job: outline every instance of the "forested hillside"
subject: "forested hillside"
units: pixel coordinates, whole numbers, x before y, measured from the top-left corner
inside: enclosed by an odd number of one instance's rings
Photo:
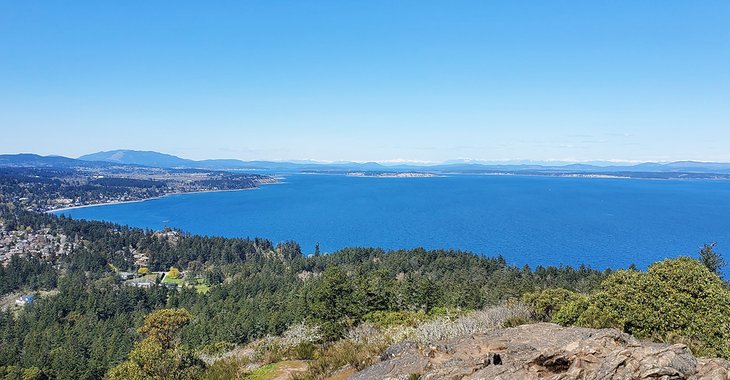
[[[38,369],[49,378],[98,379],[110,368],[125,359],[139,335],[134,331],[146,313],[163,308],[185,308],[193,314],[193,322],[181,330],[181,342],[187,349],[196,350],[215,344],[242,344],[264,336],[281,334],[289,325],[306,319],[321,324],[324,336],[329,339],[336,339],[348,328],[378,311],[418,311],[426,313],[445,308],[477,309],[519,296],[525,292],[556,286],[583,292],[592,288],[607,274],[586,268],[518,268],[510,266],[501,258],[486,258],[463,252],[412,250],[386,252],[371,248],[349,248],[327,255],[303,255],[297,243],[291,242],[275,245],[264,239],[229,239],[147,231],[100,222],[77,221],[44,214],[14,210],[3,204],[0,213],[5,231],[45,231],[67,237],[68,253],[61,256],[14,255],[7,267],[0,267],[0,288],[3,292],[57,290],[57,294],[43,297],[20,310],[9,309],[0,313],[0,366]],[[173,287],[158,283],[146,288],[131,286],[122,282],[117,272],[138,270],[132,251],[148,255],[148,271],[166,271],[174,266],[209,286],[204,293],[193,287]]]
[[[0,217],[0,376],[10,379],[197,378],[217,379],[243,376],[252,359],[260,365],[284,359],[306,361],[308,369],[303,378],[320,379],[344,367],[359,369],[377,359],[388,344],[408,339],[422,339],[422,343],[483,329],[540,321],[592,327],[614,327],[646,339],[684,343],[701,354],[730,357],[730,292],[720,276],[724,261],[711,244],[702,249],[699,260],[684,258],[654,264],[646,273],[635,270],[598,271],[585,267],[514,267],[501,258],[482,257],[468,252],[420,249],[387,251],[376,248],[345,248],[330,254],[304,253],[295,241],[274,243],[263,238],[226,238],[191,235],[177,230],[152,231],[101,222],[74,220],[29,210],[24,194],[31,194],[38,204],[46,204],[61,191],[77,191],[78,183],[13,175],[1,187]],[[157,188],[148,180],[98,178],[83,184],[107,191],[116,187]],[[245,350],[253,343],[256,358],[224,355],[227,350]]]

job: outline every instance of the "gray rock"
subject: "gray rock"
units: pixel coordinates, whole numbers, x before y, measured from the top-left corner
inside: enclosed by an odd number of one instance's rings
[[[396,357],[403,353],[414,349],[418,349],[418,345],[414,342],[405,341],[401,342],[395,344],[391,346],[383,352],[380,358],[381,361],[388,360]]]
[[[685,345],[644,343],[627,334],[611,329],[565,328],[554,324],[540,323],[512,328],[495,330],[487,334],[463,337],[435,343],[426,347],[419,347],[413,342],[395,344],[385,352],[380,362],[350,377],[354,380],[401,380],[417,373],[422,380],[439,379],[489,379],[500,380],[523,379],[577,380],[638,379],[665,380],[685,379],[690,380],[730,380],[730,363],[721,359],[696,359]]]

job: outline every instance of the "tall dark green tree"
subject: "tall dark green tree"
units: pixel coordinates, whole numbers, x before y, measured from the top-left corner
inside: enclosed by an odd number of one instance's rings
[[[712,272],[722,277],[722,269],[726,266],[726,262],[722,256],[718,252],[714,251],[717,244],[718,243],[714,242],[709,244],[704,244],[699,253],[700,261]]]

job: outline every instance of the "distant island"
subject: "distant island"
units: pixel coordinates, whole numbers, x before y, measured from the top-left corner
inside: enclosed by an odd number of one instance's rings
[[[355,177],[367,177],[390,178],[419,178],[435,177],[439,176],[433,173],[417,172],[348,172],[344,175]]]
[[[87,155],[76,159],[58,156],[43,156],[32,154],[13,154],[0,155],[0,175],[5,193],[15,194],[25,209],[32,211],[47,211],[84,206],[145,200],[172,194],[207,191],[240,190],[278,182],[278,175],[295,174],[322,174],[380,178],[426,178],[450,175],[484,175],[539,176],[584,178],[674,180],[730,180],[730,164],[686,161],[662,164],[648,163],[626,166],[600,166],[581,164],[556,166],[528,165],[489,165],[481,163],[452,163],[425,166],[409,165],[387,165],[371,162],[367,163],[345,162],[334,163],[214,160],[193,161],[162,153],[120,150]],[[43,197],[37,196],[41,191],[45,193]],[[16,185],[25,182],[25,187]]]

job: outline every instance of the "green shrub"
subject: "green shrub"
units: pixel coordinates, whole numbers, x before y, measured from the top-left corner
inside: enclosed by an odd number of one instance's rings
[[[386,328],[400,326],[404,326],[413,327],[417,326],[430,318],[428,314],[421,310],[417,311],[377,311],[369,313],[363,316],[363,321],[372,323],[376,326],[382,328]]]
[[[596,328],[614,327],[638,337],[668,342],[681,342],[686,344],[698,355],[730,358],[730,290],[724,287],[723,281],[698,261],[687,257],[661,261],[652,265],[646,272],[630,271],[617,271],[605,279],[600,285],[598,290],[585,299],[577,298],[558,311],[553,318],[556,322]]]
[[[589,297],[584,295],[580,295],[558,309],[560,310],[555,311],[551,319],[551,322],[566,326],[577,324],[579,317],[589,308]]]
[[[229,357],[213,362],[207,369],[202,379],[209,380],[214,380],[237,379],[243,378],[249,372],[246,365],[250,364],[250,359],[246,357]]]
[[[561,288],[551,288],[540,291],[524,294],[521,299],[523,303],[527,305],[532,309],[533,319],[540,321],[551,321],[555,312],[559,312],[562,307],[575,300],[579,299],[581,295],[575,292]]]
[[[534,323],[534,321],[530,320],[531,319],[521,316],[514,316],[512,317],[506,318],[502,324],[502,327],[507,328],[515,327],[527,324]]]
[[[373,364],[378,356],[387,348],[387,346],[378,344],[359,344],[347,339],[344,339],[325,346],[315,355],[315,359],[310,362],[308,370],[301,374],[293,378],[300,380],[321,379],[330,375],[343,367],[350,366],[356,370],[361,370]]]
[[[303,360],[309,360],[313,359],[317,347],[314,343],[310,342],[303,342],[291,349],[290,357],[294,359]]]

